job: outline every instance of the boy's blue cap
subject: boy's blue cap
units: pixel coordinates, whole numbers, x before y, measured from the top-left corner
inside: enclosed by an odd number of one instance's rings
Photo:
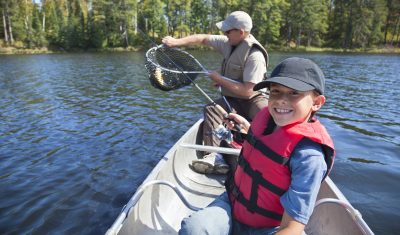
[[[264,77],[267,79],[255,85],[253,89],[254,91],[267,87],[269,87],[271,83],[277,83],[295,90],[300,91],[306,91],[315,90],[321,94],[324,94],[325,82],[325,78],[323,73],[321,69],[312,61],[308,59],[300,58],[296,57],[292,57],[282,61],[280,64],[278,64],[272,72],[270,77],[268,78],[266,73]]]

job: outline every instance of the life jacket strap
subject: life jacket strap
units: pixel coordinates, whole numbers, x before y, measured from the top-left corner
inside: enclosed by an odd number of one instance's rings
[[[245,173],[251,177],[253,181],[253,185],[256,184],[254,187],[257,188],[259,184],[260,185],[277,195],[282,196],[286,191],[277,186],[273,184],[269,181],[262,177],[262,174],[258,171],[252,169],[247,161],[244,157],[240,157],[238,163],[244,171]]]
[[[264,156],[281,165],[287,165],[289,161],[289,158],[282,156],[278,154],[271,149],[263,143],[252,133],[251,129],[250,129],[246,137],[247,142],[251,145],[256,149],[263,153]]]
[[[233,189],[231,192],[234,198],[240,203],[247,208],[250,212],[255,213],[256,213],[265,217],[273,219],[279,221],[281,221],[283,214],[277,213],[273,211],[262,208],[258,206],[251,201],[246,199],[236,186],[235,184],[233,187]]]

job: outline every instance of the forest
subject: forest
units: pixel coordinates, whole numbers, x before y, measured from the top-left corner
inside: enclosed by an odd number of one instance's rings
[[[76,49],[139,48],[149,43],[148,37],[157,42],[166,35],[180,37],[195,33],[220,34],[214,23],[222,20],[231,12],[237,10],[247,11],[253,20],[252,34],[268,48],[325,47],[346,49],[380,47],[400,48],[400,0],[211,0],[0,0],[0,47],[11,47],[27,49],[34,48],[46,48],[67,51]]]

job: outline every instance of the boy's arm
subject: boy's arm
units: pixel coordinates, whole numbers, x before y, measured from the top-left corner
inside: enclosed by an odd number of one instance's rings
[[[322,146],[305,137],[296,147],[290,160],[291,178],[292,176],[291,184],[288,191],[281,197],[281,203],[285,210],[281,226],[282,230],[278,234],[301,234],[309,220],[314,208],[320,186],[327,169],[326,163],[324,159]]]
[[[284,213],[281,223],[279,231],[275,234],[278,235],[301,235],[304,230],[305,226],[305,225],[295,220],[286,213]]]

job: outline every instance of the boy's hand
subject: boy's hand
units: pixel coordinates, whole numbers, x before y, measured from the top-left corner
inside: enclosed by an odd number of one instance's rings
[[[229,113],[227,118],[224,121],[228,128],[232,130],[236,129],[235,128],[235,124],[240,126],[241,132],[247,134],[248,131],[250,127],[250,123],[243,117],[237,114],[233,113]]]

